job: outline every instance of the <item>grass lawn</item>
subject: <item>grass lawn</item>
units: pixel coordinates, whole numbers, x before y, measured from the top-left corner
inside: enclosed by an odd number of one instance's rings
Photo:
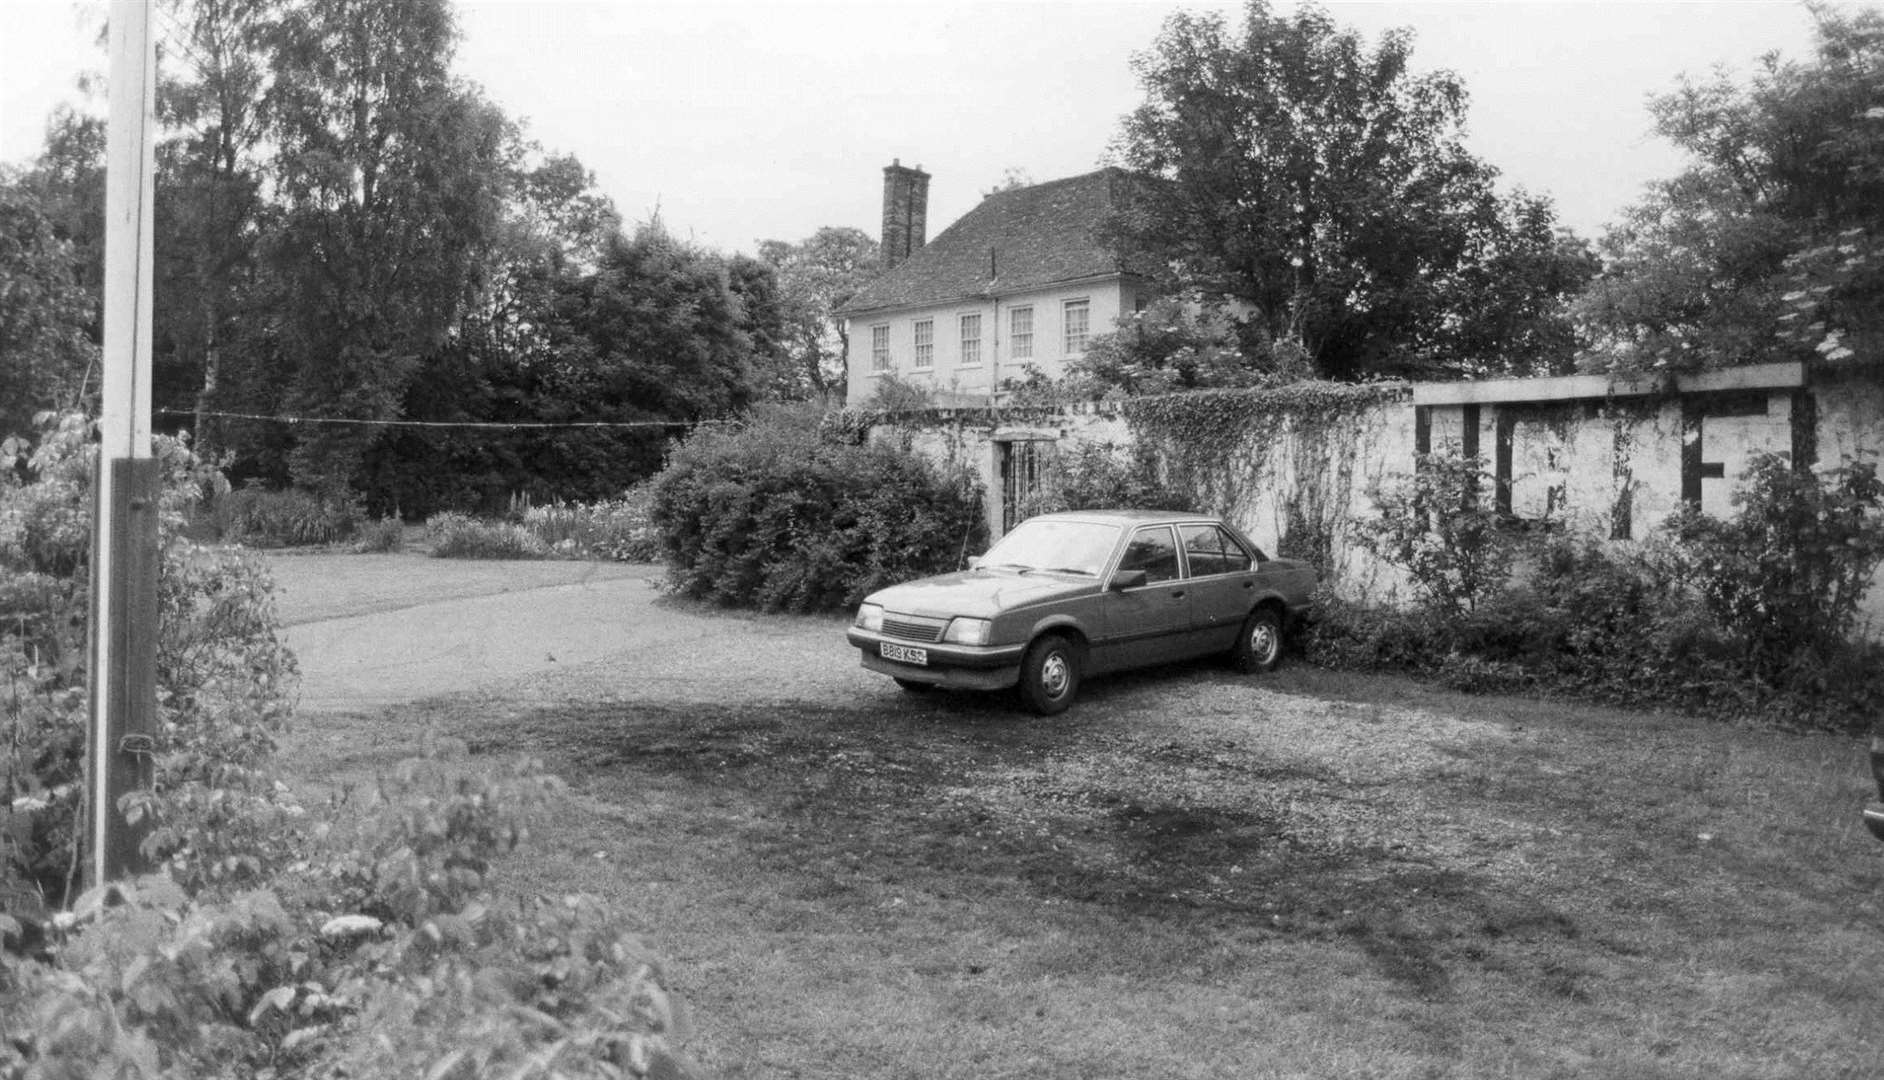
[[[1095,683],[1067,716],[1025,718],[994,697],[884,694],[857,702],[697,703],[471,697],[433,701],[386,717],[328,716],[296,734],[292,761],[310,779],[360,779],[414,747],[427,724],[466,741],[474,758],[534,754],[571,783],[570,801],[500,873],[503,890],[597,893],[635,914],[694,1010],[692,1052],[721,1077],[1617,1077],[1873,1077],[1884,1073],[1884,850],[1858,824],[1868,780],[1856,739],[1761,732],[1712,722],[1499,697],[1469,698],[1394,679],[1332,674],[1300,664],[1254,680],[1203,665]]]

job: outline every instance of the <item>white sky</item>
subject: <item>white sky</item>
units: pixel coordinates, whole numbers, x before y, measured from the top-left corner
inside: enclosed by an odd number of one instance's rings
[[[758,239],[802,240],[824,224],[879,229],[881,168],[895,158],[931,172],[930,236],[960,216],[1015,167],[1042,181],[1097,168],[1122,116],[1141,99],[1129,58],[1151,45],[1166,15],[1178,8],[1223,10],[1236,22],[1242,5],[1191,0],[457,0],[464,34],[457,67],[549,149],[577,155],[631,223],[659,210],[670,230],[721,250],[753,250]],[[1470,145],[1512,184],[1554,197],[1562,222],[1592,238],[1651,180],[1673,174],[1681,158],[1652,134],[1645,98],[1723,63],[1743,75],[1766,50],[1804,59],[1811,39],[1809,14],[1794,0],[1424,0],[1417,2],[1329,2],[1334,17],[1372,39],[1393,25],[1415,28],[1414,66],[1459,72],[1472,96]],[[0,163],[22,163],[37,152],[53,105],[81,99],[73,84],[107,65],[94,37],[104,0],[0,0]]]

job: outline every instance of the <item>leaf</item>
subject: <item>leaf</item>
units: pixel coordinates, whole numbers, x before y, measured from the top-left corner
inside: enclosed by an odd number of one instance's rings
[[[275,988],[262,995],[248,1015],[248,1023],[252,1026],[270,1012],[286,1012],[293,1002],[298,991],[297,987],[292,984]]]
[[[347,937],[376,933],[384,926],[380,919],[362,914],[352,914],[331,918],[320,928],[320,935],[330,940]]]

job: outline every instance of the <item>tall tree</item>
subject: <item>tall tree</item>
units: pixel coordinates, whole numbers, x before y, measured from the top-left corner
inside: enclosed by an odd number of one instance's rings
[[[272,0],[166,0],[177,35],[159,65],[158,112],[167,134],[158,148],[155,339],[154,399],[159,408],[192,411],[191,430],[202,441],[218,387],[223,356],[233,340],[262,322],[259,313],[242,307],[252,296],[258,226],[265,209],[261,193],[264,129],[260,106],[269,83],[267,44],[280,5]]]
[[[1227,298],[1248,310],[1241,333],[1247,363],[1283,373],[1304,368],[1335,379],[1387,374],[1437,375],[1554,368],[1562,365],[1559,298],[1585,274],[1574,244],[1558,236],[1549,202],[1521,194],[1504,199],[1495,190],[1496,170],[1463,149],[1466,90],[1451,72],[1414,73],[1410,31],[1389,31],[1373,49],[1312,4],[1278,16],[1264,0],[1251,0],[1236,31],[1217,14],[1174,14],[1151,49],[1134,59],[1146,101],[1125,119],[1114,151],[1124,165],[1148,177],[1107,224],[1109,236],[1129,262],[1178,287]]]
[[[97,317],[96,294],[82,285],[77,244],[60,236],[55,220],[47,214],[41,191],[18,174],[0,168],[0,439],[31,434],[33,415],[42,410],[79,408],[96,388],[97,347],[92,335]]]
[[[859,228],[826,226],[799,244],[773,240],[761,241],[758,256],[775,269],[784,310],[786,349],[807,397],[825,399],[842,392],[848,344],[843,321],[834,314],[881,266],[877,242]]]
[[[0,437],[28,432],[33,415],[41,410],[87,406],[97,389],[98,347],[101,339],[104,201],[104,124],[62,108],[49,123],[46,148],[28,170],[0,170]]]
[[[1584,366],[1612,370],[1683,370],[1812,357],[1876,359],[1884,350],[1884,14],[1867,8],[1850,14],[1815,4],[1815,56],[1801,63],[1768,53],[1743,85],[1722,71],[1705,80],[1687,79],[1652,103],[1658,131],[1690,156],[1686,170],[1654,187],[1599,243],[1606,267],[1577,305],[1594,341]]]
[[[279,25],[272,52],[274,79],[266,104],[276,151],[272,180],[281,208],[264,250],[274,276],[282,361],[290,374],[286,405],[314,417],[364,421],[393,419],[419,356],[440,343],[474,291],[481,254],[496,228],[507,177],[505,149],[515,144],[503,114],[452,78],[448,68],[457,34],[448,0],[309,0],[290,8]],[[312,425],[295,446],[290,468],[297,483],[329,493],[344,493],[375,431],[366,425]]]

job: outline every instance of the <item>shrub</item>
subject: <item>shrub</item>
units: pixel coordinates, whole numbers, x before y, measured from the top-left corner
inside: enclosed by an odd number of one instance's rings
[[[223,492],[211,504],[211,518],[218,539],[255,546],[305,546],[337,543],[352,537],[364,516],[357,503],[322,497],[300,489],[271,490],[254,484]]]
[[[546,506],[530,507],[522,513],[521,524],[557,556],[627,562],[658,562],[661,552],[659,534],[651,519],[652,485],[646,483],[635,486],[618,499],[588,504],[554,503]]]
[[[898,412],[917,411],[934,407],[937,396],[928,384],[904,379],[893,373],[886,373],[876,377],[873,392],[863,406],[867,409],[882,412]]]
[[[517,761],[499,770],[466,773],[447,741],[433,739],[431,752],[387,774],[351,826],[311,838],[297,874],[224,895],[192,897],[161,874],[88,892],[46,940],[43,959],[0,953],[0,1012],[21,1021],[0,1044],[0,1075],[222,1076],[233,1075],[687,1077],[695,1071],[673,1046],[683,1034],[657,966],[631,929],[593,898],[573,897],[494,904],[484,885],[487,867],[522,839],[525,824],[563,789],[533,761]]]
[[[385,517],[359,525],[352,549],[359,553],[387,553],[401,551],[404,545],[404,524],[398,517]]]
[[[539,559],[549,556],[549,546],[525,525],[508,522],[483,522],[464,514],[449,512],[433,516],[426,522],[426,530],[434,558]]]
[[[1436,453],[1417,456],[1415,473],[1376,485],[1370,494],[1380,511],[1379,516],[1356,526],[1355,541],[1385,561],[1407,571],[1414,586],[1439,618],[1454,625],[1507,582],[1511,564],[1511,546],[1494,510],[1484,505],[1483,492],[1490,490],[1490,479],[1480,458]]]
[[[736,430],[701,430],[673,450],[666,467],[654,480],[653,519],[660,531],[671,583],[683,595],[720,604],[792,611],[829,610],[854,604],[865,594],[884,585],[955,567],[986,542],[980,485],[969,471],[942,469],[912,451],[895,446],[838,444],[820,438],[817,415],[805,411],[776,410],[756,413]]]
[[[267,764],[285,722],[295,674],[292,658],[280,640],[266,574],[255,560],[237,550],[202,547],[181,537],[186,513],[205,490],[216,491],[221,478],[177,440],[159,438],[154,445],[163,469],[158,590],[157,716],[152,789],[132,795],[129,812],[150,827],[144,850],[191,890],[235,882],[288,855],[273,826],[295,811]],[[0,628],[0,676],[7,680],[9,728],[0,758],[0,884],[8,913],[33,920],[67,900],[76,866],[74,829],[83,797],[80,782],[87,713],[85,657],[92,461],[91,422],[68,416],[48,427],[23,466],[0,470],[0,596],[8,604]]]
[[[1677,541],[1677,573],[1719,623],[1744,643],[1746,663],[1758,676],[1783,683],[1788,668],[1842,648],[1855,626],[1858,608],[1884,554],[1884,487],[1870,463],[1850,463],[1815,474],[1793,468],[1787,458],[1764,453],[1752,459],[1732,498],[1739,513],[1725,522],[1689,509],[1670,519],[1664,530]]]

